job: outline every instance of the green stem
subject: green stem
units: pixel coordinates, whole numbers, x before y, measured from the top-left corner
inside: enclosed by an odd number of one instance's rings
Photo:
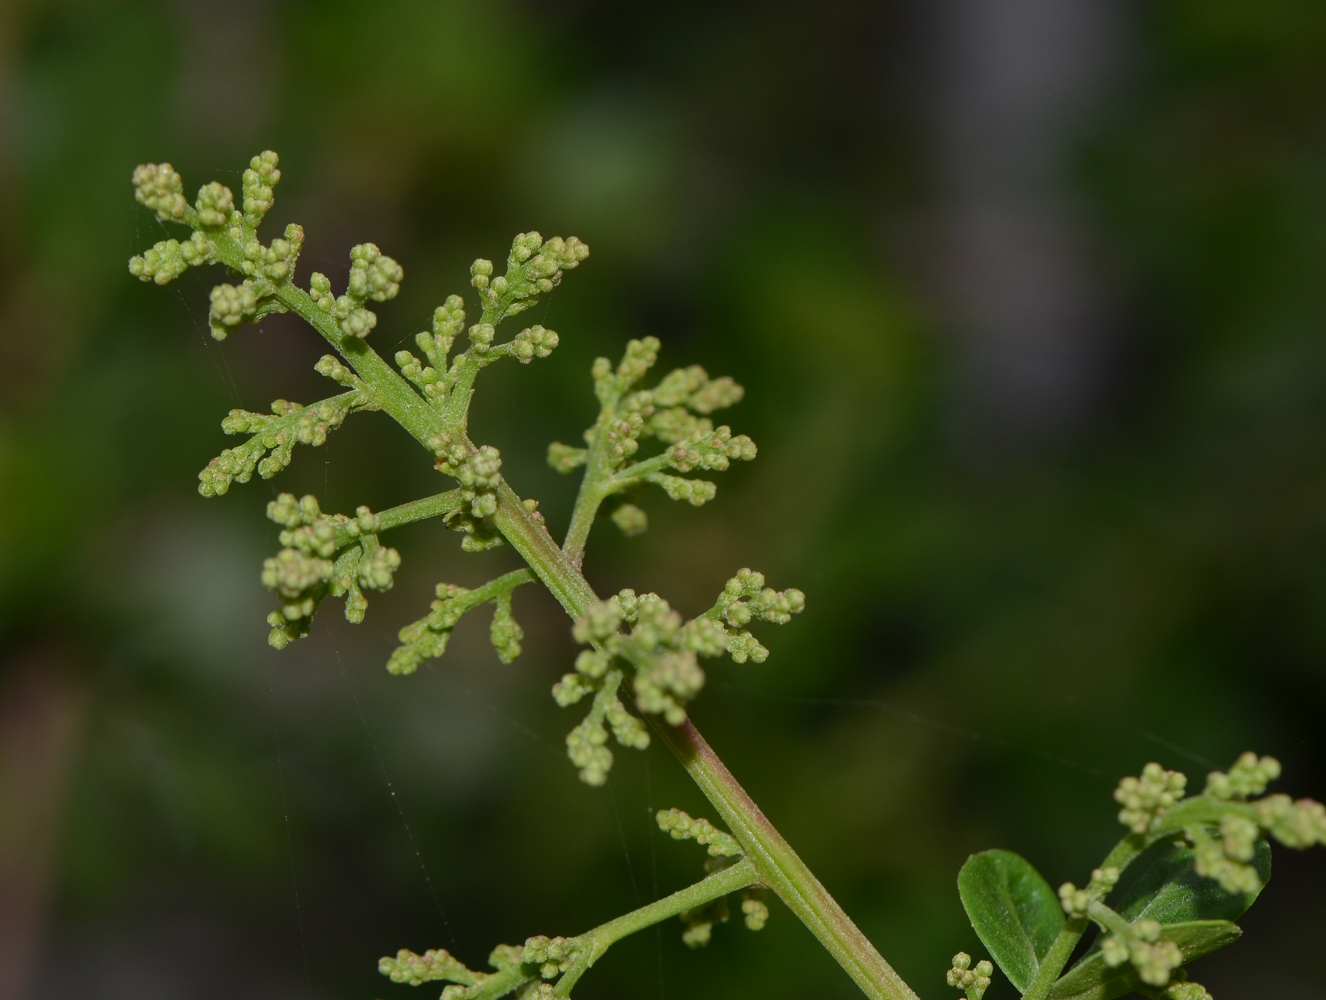
[[[917,1000],[914,993],[861,932],[736,780],[689,719],[677,728],[660,723],[654,726],[723,818],[760,874],[760,881],[775,892],[806,925],[871,1000]]]
[[[378,513],[380,523],[379,532],[388,530],[416,521],[448,514],[460,508],[466,502],[461,489],[455,489],[392,507]]]
[[[1117,935],[1127,934],[1129,925],[1127,920],[1118,913],[1098,900],[1093,900],[1088,906],[1088,915],[1096,924],[1109,933]]]
[[[595,428],[594,439],[590,444],[584,473],[562,549],[568,561],[577,570],[582,566],[586,543],[599,509],[608,492],[603,488],[611,473],[609,428],[615,416],[616,397],[611,400],[604,400]]]
[[[629,913],[607,922],[581,935],[577,938],[585,947],[585,951],[559,979],[554,996],[567,997],[580,977],[616,942],[643,929],[716,900],[732,892],[752,886],[761,881],[758,871],[748,857],[710,875],[699,882]]]
[[[453,361],[451,373],[452,379],[442,411],[444,420],[448,425],[456,428],[463,433],[466,427],[468,413],[478,372],[484,367],[487,362],[471,352],[459,355]]]
[[[1057,981],[1073,951],[1089,924],[1088,920],[1080,918],[1069,918],[1041,962],[1036,975],[1023,996],[1023,1000],[1045,1000],[1053,984]]]
[[[520,569],[508,573],[494,579],[480,587],[469,591],[462,595],[458,600],[471,607],[476,607],[502,594],[507,593],[524,584],[534,582],[535,576],[527,569]]]
[[[586,543],[599,509],[606,496],[599,488],[597,483],[591,483],[588,469],[579,491],[562,548],[568,560],[577,568],[582,566]]]
[[[379,520],[379,533],[417,521],[448,514],[462,507],[467,501],[459,488],[396,506],[377,513]],[[334,542],[339,549],[360,538],[357,526],[352,534],[351,525],[338,529]]]

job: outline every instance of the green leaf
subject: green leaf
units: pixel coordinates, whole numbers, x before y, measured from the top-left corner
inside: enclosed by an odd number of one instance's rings
[[[1052,986],[1048,995],[1049,1000],[1106,1000],[1127,995],[1139,989],[1141,982],[1134,967],[1128,964],[1113,968],[1108,968],[1100,951],[1092,951]],[[1238,926],[1227,920],[1205,920],[1168,924],[1163,927],[1160,939],[1172,941],[1180,947],[1186,963],[1234,942],[1242,933]]]
[[[1251,906],[1258,894],[1229,893],[1216,880],[1198,875],[1194,869],[1194,852],[1184,845],[1170,843],[1153,850],[1154,856],[1138,877],[1122,891],[1113,907],[1130,922],[1145,918],[1153,919],[1165,924],[1201,920],[1235,920]],[[1264,886],[1271,875],[1271,848],[1265,840],[1258,840],[1252,862]]]
[[[1065,923],[1065,917],[1055,892],[1033,866],[1018,854],[1002,850],[990,850],[971,856],[959,872],[958,886],[962,901],[974,929],[991,956],[1019,991],[1025,991],[1034,979],[1042,960]]]

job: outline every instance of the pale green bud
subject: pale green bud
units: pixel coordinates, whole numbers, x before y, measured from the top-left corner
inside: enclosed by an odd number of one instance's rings
[[[676,500],[684,500],[695,506],[699,506],[713,499],[716,494],[716,485],[709,481],[688,479],[655,472],[648,477],[649,481],[661,486],[670,498]]]
[[[362,588],[383,591],[391,589],[394,584],[394,572],[400,567],[401,559],[399,552],[393,548],[385,547],[374,543],[359,560],[356,575],[357,584]]]
[[[564,474],[570,472],[586,463],[588,455],[587,449],[572,447],[558,442],[554,442],[548,446],[547,463],[555,470]]]
[[[155,164],[148,163],[137,167],[133,175],[136,200],[152,211],[163,221],[182,221],[188,210],[188,203],[184,196],[182,178],[169,163]]]
[[[188,267],[208,262],[214,250],[201,233],[195,232],[191,239],[182,243],[173,239],[158,242],[142,255],[131,258],[129,268],[131,274],[143,281],[152,281],[161,286],[182,274]]]
[[[521,641],[524,635],[523,630],[513,617],[510,594],[498,596],[495,602],[495,609],[490,628],[490,638],[501,662],[511,664],[521,653]]]
[[[611,519],[623,534],[630,537],[643,533],[648,528],[648,519],[646,513],[638,507],[632,504],[621,504],[611,513]]]
[[[335,308],[335,298],[332,294],[330,278],[319,272],[313,272],[310,276],[309,282],[310,286],[309,293],[317,305],[324,310],[330,312]]]
[[[378,247],[373,243],[358,244],[350,250],[351,267],[348,283],[347,294],[360,304],[368,298],[381,303],[397,296],[403,278],[403,268],[393,259],[381,254]]]
[[[690,395],[686,405],[697,412],[706,415],[716,410],[732,406],[741,401],[744,396],[744,389],[731,378],[725,376],[708,382]]]
[[[282,172],[278,169],[279,157],[275,152],[268,150],[252,158],[249,169],[245,170],[242,176],[242,186],[244,225],[250,230],[255,230],[274,203],[274,187],[279,181]]]
[[[577,641],[583,643],[605,639],[617,632],[621,624],[621,618],[618,609],[610,602],[597,602],[588,608],[584,617],[576,622],[573,633]]]
[[[552,689],[554,699],[560,707],[567,707],[578,702],[595,689],[578,673],[566,673],[562,678]]]
[[[1258,822],[1273,836],[1287,846],[1302,849],[1318,844],[1326,844],[1326,806],[1309,799],[1303,799],[1293,802],[1286,795],[1276,794],[1260,800],[1256,803]]]
[[[195,202],[200,224],[210,228],[222,228],[232,223],[235,212],[234,197],[231,189],[217,182],[212,182],[200,188]]]
[[[473,324],[468,331],[468,337],[474,353],[482,355],[487,352],[491,345],[495,336],[495,329],[490,323]]]
[[[332,573],[333,565],[330,560],[308,555],[294,548],[285,548],[275,557],[264,560],[262,576],[262,584],[284,598],[294,599],[301,597],[305,592],[329,580]]]
[[[768,920],[770,913],[768,906],[760,897],[759,890],[743,890],[742,910],[746,927],[752,931],[759,931],[764,928]]]
[[[993,967],[989,961],[983,960],[977,963],[975,967],[971,968],[971,958],[966,952],[959,952],[952,960],[952,966],[946,976],[946,981],[949,986],[964,990],[969,1000],[980,1000],[990,985]]]
[[[254,319],[258,304],[258,294],[250,282],[246,281],[239,287],[228,284],[222,284],[213,288],[210,294],[210,302],[209,323],[212,335],[217,340],[224,340],[230,330],[243,323]]]
[[[1187,781],[1186,776],[1178,772],[1164,770],[1159,764],[1153,762],[1146,765],[1140,778],[1126,777],[1120,783],[1114,794],[1114,799],[1125,807],[1119,812],[1119,821],[1135,833],[1145,833],[1157,818],[1182,797]]]
[[[701,817],[692,817],[680,809],[665,809],[658,811],[655,815],[656,822],[660,830],[669,834],[675,840],[691,839],[708,848],[708,853],[714,857],[737,857],[743,853],[739,843],[729,834],[717,829],[710,821]]]
[[[1281,765],[1277,759],[1267,756],[1259,758],[1253,752],[1244,752],[1227,774],[1218,771],[1209,773],[1205,794],[1220,799],[1245,799],[1263,793],[1269,783],[1280,777]]]

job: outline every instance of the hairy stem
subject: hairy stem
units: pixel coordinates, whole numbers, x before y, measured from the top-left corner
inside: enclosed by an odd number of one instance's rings
[[[582,566],[586,544],[600,506],[608,494],[603,483],[610,475],[610,440],[608,430],[615,414],[615,405],[604,404],[596,423],[594,438],[590,444],[585,470],[562,548],[567,560],[577,569]]]

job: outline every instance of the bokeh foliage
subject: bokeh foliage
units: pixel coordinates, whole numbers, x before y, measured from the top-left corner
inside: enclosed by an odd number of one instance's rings
[[[471,422],[477,439],[500,446],[511,481],[564,525],[572,488],[542,464],[549,439],[572,441],[593,418],[588,365],[632,336],[659,335],[666,366],[698,362],[748,387],[732,421],[762,448],[702,512],[655,501],[648,535],[616,541],[604,525],[585,564],[599,591],[655,589],[693,615],[738,565],[754,565],[807,591],[808,611],[776,637],[769,663],[716,670],[696,721],[791,841],[909,982],[939,995],[949,955],[974,945],[953,883],[969,852],[1003,846],[1032,857],[1050,880],[1079,878],[1116,834],[1109,788],[1151,758],[1198,773],[1251,746],[1285,760],[1291,787],[1323,795],[1326,623],[1326,17],[1312,0],[1172,0],[1139,15],[1136,74],[1110,115],[1082,130],[1077,184],[1129,301],[1113,410],[1061,452],[978,469],[949,445],[942,310],[910,276],[918,249],[879,238],[933,200],[918,124],[887,70],[914,31],[905,5],[548,5],[466,2],[220,4],[55,1],[10,6],[3,86],[8,108],[0,215],[0,626],[8,663],[51,649],[89,699],[63,819],[49,947],[119,932],[120,955],[204,996],[239,987],[343,997],[396,996],[373,963],[400,943],[453,948],[474,965],[492,941],[579,930],[689,880],[693,858],[656,833],[646,809],[701,803],[664,751],[621,761],[608,790],[582,789],[561,756],[562,723],[546,692],[575,655],[568,629],[548,599],[520,592],[526,660],[498,665],[479,628],[460,628],[448,659],[410,679],[381,671],[396,628],[421,613],[437,578],[479,583],[510,554],[464,557],[437,526],[401,533],[404,570],[358,634],[339,626],[282,655],[265,649],[259,564],[271,546],[264,483],[205,501],[192,493],[197,469],[225,443],[216,426],[229,407],[317,397],[316,338],[278,317],[214,345],[206,335],[207,276],[186,275],[175,298],[131,280],[123,260],[161,237],[127,183],[137,162],[170,159],[192,188],[215,177],[232,185],[253,151],[278,148],[285,176],[275,216],[304,224],[308,264],[334,274],[350,245],[372,239],[411,277],[372,335],[380,352],[422,327],[477,255],[498,256],[516,231],[575,232],[595,257],[530,316],[559,329],[563,346],[542,368],[495,370]],[[762,935],[718,934],[706,952],[688,953],[671,930],[623,946],[582,989],[586,996],[851,996],[851,984],[778,907]],[[1320,862],[1284,858],[1239,947],[1197,969],[1215,995],[1313,994],[1303,943],[1320,937]],[[327,509],[380,508],[439,487],[412,444],[371,414],[338,434],[327,455],[301,454],[274,488],[317,492]],[[156,954],[154,913],[205,912],[228,944],[225,975],[198,975],[187,938],[174,958]],[[88,988],[89,980],[55,969],[43,988],[53,996]]]

